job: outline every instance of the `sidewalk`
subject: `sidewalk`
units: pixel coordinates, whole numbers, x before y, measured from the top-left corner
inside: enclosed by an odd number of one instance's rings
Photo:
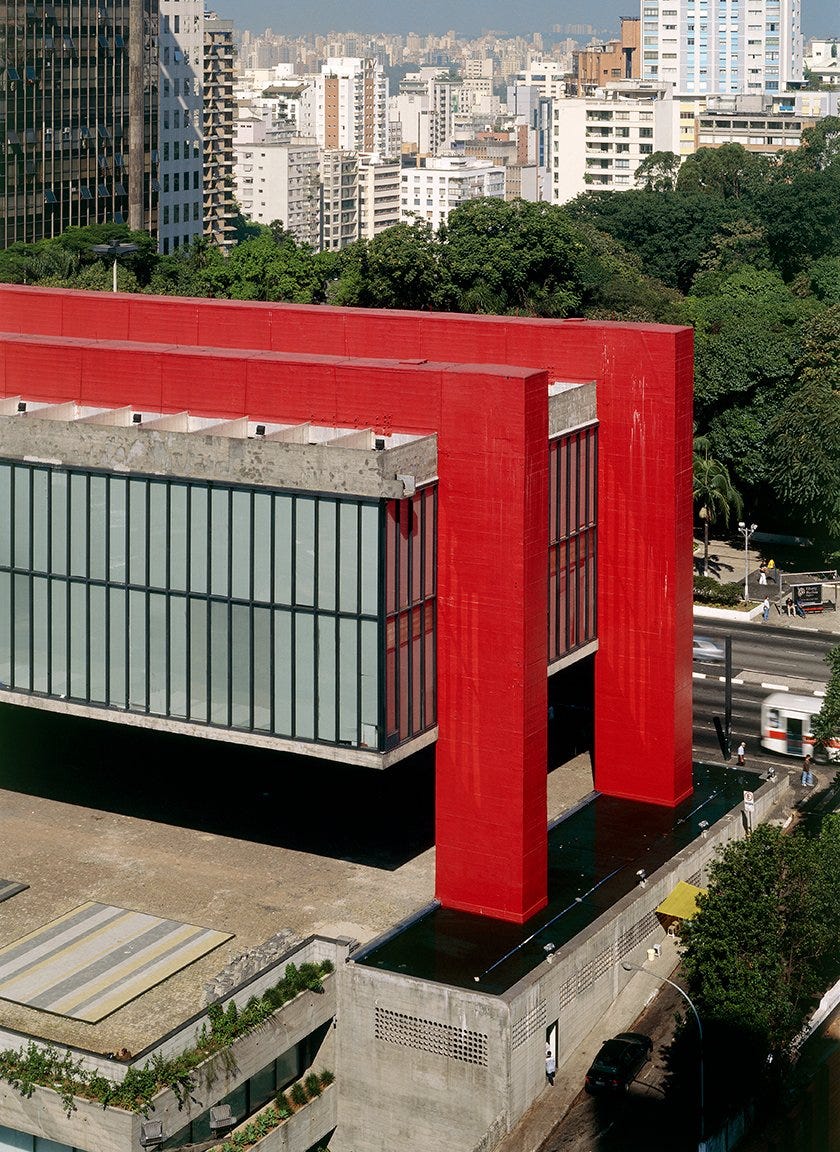
[[[840,633],[840,611],[807,614],[805,618],[787,615],[782,604],[788,593],[787,580],[784,571],[777,572],[777,582],[768,581],[767,585],[759,585],[759,564],[772,555],[772,546],[762,549],[751,546],[749,552],[749,576],[748,585],[750,601],[758,605],[767,595],[772,603],[770,621],[774,626],[798,630]],[[739,582],[743,587],[745,572],[745,550],[722,540],[710,540],[708,574],[723,583]],[[703,574],[704,552],[702,539],[695,539],[694,564],[695,575]],[[752,623],[762,625],[760,617]]]

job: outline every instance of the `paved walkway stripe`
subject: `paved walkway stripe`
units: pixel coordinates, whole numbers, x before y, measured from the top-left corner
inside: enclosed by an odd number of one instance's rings
[[[8,899],[22,891],[26,890],[29,886],[28,884],[9,880],[0,879],[0,903]]]
[[[0,950],[0,998],[94,1023],[231,938],[230,934],[89,901]]]

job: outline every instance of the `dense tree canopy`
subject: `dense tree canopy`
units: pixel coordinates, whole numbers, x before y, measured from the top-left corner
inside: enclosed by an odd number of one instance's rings
[[[699,915],[683,927],[683,968],[700,1015],[718,1041],[726,1041],[715,1056],[728,1064],[724,1072],[738,1077],[743,1087],[760,1075],[768,1056],[784,1059],[823,993],[837,978],[840,967],[840,922],[836,914],[840,893],[840,816],[827,817],[818,838],[804,834],[784,835],[779,828],[761,824],[747,840],[730,843],[710,867],[708,893],[698,899]]]
[[[268,229],[238,219],[237,244],[227,257],[203,241],[169,256],[158,255],[149,236],[114,225],[69,230],[56,240],[0,251],[0,281],[109,289],[110,265],[91,251],[92,244],[115,239],[132,239],[139,251],[119,262],[120,290],[252,300],[276,300],[376,307],[685,323],[695,327],[696,430],[743,497],[747,513],[775,531],[812,534],[827,555],[840,552],[840,421],[837,378],[840,289],[840,118],[828,117],[803,134],[803,146],[772,161],[733,144],[700,150],[681,165],[672,153],[654,153],[639,166],[636,189],[622,192],[589,191],[566,206],[476,199],[457,208],[437,234],[424,223],[402,224],[336,253],[318,253],[297,243],[278,221]]]

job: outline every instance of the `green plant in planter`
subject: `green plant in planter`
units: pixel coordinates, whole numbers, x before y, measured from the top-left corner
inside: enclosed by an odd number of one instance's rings
[[[307,1095],[310,1100],[314,1099],[321,1095],[322,1089],[320,1078],[316,1072],[312,1071],[304,1078],[304,1085]]]
[[[320,1080],[322,1088],[326,1088],[334,1082],[335,1076],[333,1072],[328,1069],[323,1069],[320,1074]]]
[[[194,1046],[167,1060],[158,1053],[141,1066],[130,1067],[120,1083],[85,1069],[83,1062],[49,1044],[39,1046],[31,1042],[25,1049],[0,1051],[0,1078],[25,1096],[31,1096],[36,1086],[49,1087],[58,1093],[68,1116],[74,1110],[76,1097],[96,1101],[106,1107],[117,1107],[145,1116],[151,1111],[153,1097],[163,1089],[172,1090],[181,1106],[189,1098],[194,1086],[193,1071],[203,1061],[214,1054],[227,1052],[235,1040],[262,1024],[281,1006],[309,987],[321,989],[323,977],[335,970],[330,961],[316,965],[287,965],[284,977],[261,996],[253,996],[240,1012],[232,999],[226,1009],[217,1003],[208,1008],[207,1021],[197,1033]],[[305,1105],[308,1098],[302,1084],[300,1090]]]
[[[309,1098],[304,1086],[301,1082],[297,1082],[292,1087],[289,1093],[290,1100],[297,1109],[304,1106],[308,1103]]]

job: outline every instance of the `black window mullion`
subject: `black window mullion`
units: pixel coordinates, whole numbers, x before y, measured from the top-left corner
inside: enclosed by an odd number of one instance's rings
[[[185,485],[185,650],[185,693],[184,708],[185,718],[192,719],[192,687],[191,683],[192,665],[191,655],[192,633],[192,567],[191,563],[192,547],[192,485]]]
[[[168,480],[164,482],[165,498],[165,526],[164,537],[165,559],[165,571],[164,612],[167,643],[164,670],[165,683],[164,700],[164,713],[167,717],[171,716],[171,650],[172,642],[171,619],[171,598],[172,594],[171,573],[171,518],[172,484]]]
[[[386,587],[387,573],[387,543],[388,501],[380,501],[378,507],[379,531],[379,545],[377,582],[378,592],[377,598],[378,664],[378,700],[377,751],[383,751],[387,745],[387,623]]]
[[[105,489],[104,544],[104,585],[105,589],[104,636],[105,665],[104,674],[104,698],[107,706],[111,704],[110,676],[111,666],[110,607],[111,573],[111,485],[112,477],[107,474],[104,481]]]
[[[46,515],[47,535],[46,548],[47,570],[46,586],[47,590],[46,601],[47,624],[46,635],[46,690],[49,695],[53,695],[52,642],[53,621],[52,617],[53,585],[54,580],[52,559],[53,509],[53,481],[55,473],[51,468],[47,474],[47,502]]]
[[[85,554],[84,575],[85,631],[85,698],[90,702],[91,694],[91,634],[90,623],[91,619],[90,604],[91,590],[90,586],[91,578],[91,473],[84,473],[85,504],[84,509],[86,521],[85,528]]]
[[[276,552],[276,531],[275,524],[277,497],[272,493],[269,504],[270,509],[269,532],[269,680],[269,729],[272,734],[277,734],[276,721],[275,690],[275,637],[276,633],[275,624],[276,607],[275,596]]]
[[[205,584],[205,695],[206,715],[205,722],[210,724],[212,715],[212,680],[211,676],[212,658],[212,627],[211,614],[212,602],[211,598],[212,578],[213,505],[212,498],[214,489],[212,483],[206,487],[206,499],[205,503],[206,517],[206,561]]]
[[[249,517],[250,555],[251,559],[249,577],[249,621],[248,632],[250,648],[249,671],[249,691],[248,726],[250,730],[254,730],[255,661],[256,646],[255,641],[255,612],[254,608],[255,592],[254,583],[255,531],[255,494],[252,489],[249,493]]]

